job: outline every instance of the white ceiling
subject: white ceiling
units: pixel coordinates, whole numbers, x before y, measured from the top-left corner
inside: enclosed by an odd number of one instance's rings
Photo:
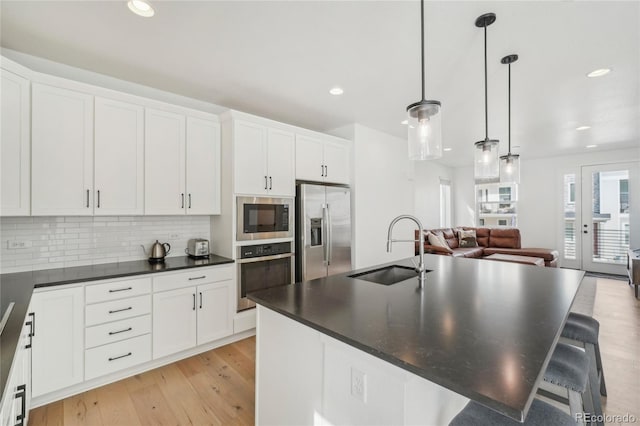
[[[404,119],[406,106],[420,99],[419,1],[256,1],[155,1],[156,16],[144,19],[129,12],[125,1],[1,1],[1,43],[3,47],[262,116],[321,131],[356,122],[406,139],[406,128],[399,123]],[[426,2],[427,98],[443,102],[443,144],[453,148],[441,161],[452,166],[472,165],[472,143],[484,138],[483,93],[483,33],[474,24],[476,16],[489,11],[497,14],[496,23],[489,27],[489,136],[501,140],[501,151],[507,151],[507,66],[499,64],[502,57],[515,52],[521,57],[512,67],[512,143],[524,158],[586,151],[585,145],[598,144],[596,150],[640,146],[640,2],[589,1],[467,2]],[[605,77],[589,79],[585,73],[604,66],[614,70]],[[338,98],[327,94],[333,85],[341,85],[346,92]],[[591,130],[576,132],[575,126],[591,125]]]

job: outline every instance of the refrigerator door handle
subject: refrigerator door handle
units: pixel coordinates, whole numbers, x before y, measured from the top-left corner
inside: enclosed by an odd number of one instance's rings
[[[330,241],[328,233],[328,206],[323,204],[322,211],[322,232],[324,236],[323,247],[323,261],[324,265],[328,265],[329,259],[329,251]]]
[[[332,226],[331,213],[329,204],[328,203],[326,207],[327,213],[327,265],[331,265],[332,255]]]

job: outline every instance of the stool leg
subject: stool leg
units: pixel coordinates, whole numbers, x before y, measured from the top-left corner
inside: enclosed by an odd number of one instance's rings
[[[597,416],[602,416],[603,414],[599,389],[600,388],[597,371],[595,349],[593,344],[585,344],[585,350],[590,360],[589,373],[588,388],[584,391],[590,395],[591,409],[590,413]],[[594,422],[598,426],[603,426],[604,422]]]
[[[568,390],[569,405],[571,417],[577,421],[578,417],[578,413],[584,414],[584,412],[582,397],[580,393],[572,390]],[[580,423],[585,424],[584,419],[584,415],[581,415],[580,418],[581,418]]]
[[[600,351],[599,347],[599,343],[596,343],[594,347],[596,363],[600,381],[600,394],[605,397],[607,396],[605,380]]]

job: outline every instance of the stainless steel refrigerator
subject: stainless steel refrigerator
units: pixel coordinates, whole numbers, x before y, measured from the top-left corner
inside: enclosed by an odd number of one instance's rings
[[[351,201],[349,187],[343,186],[300,183],[296,187],[296,269],[295,274],[296,282],[309,280],[352,270],[351,257]]]

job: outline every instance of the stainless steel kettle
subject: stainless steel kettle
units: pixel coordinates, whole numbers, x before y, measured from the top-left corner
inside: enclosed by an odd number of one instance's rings
[[[163,262],[166,255],[169,254],[171,247],[169,243],[161,243],[157,240],[152,246],[148,255],[145,247],[141,245],[145,254],[149,256],[149,262],[156,263]]]

